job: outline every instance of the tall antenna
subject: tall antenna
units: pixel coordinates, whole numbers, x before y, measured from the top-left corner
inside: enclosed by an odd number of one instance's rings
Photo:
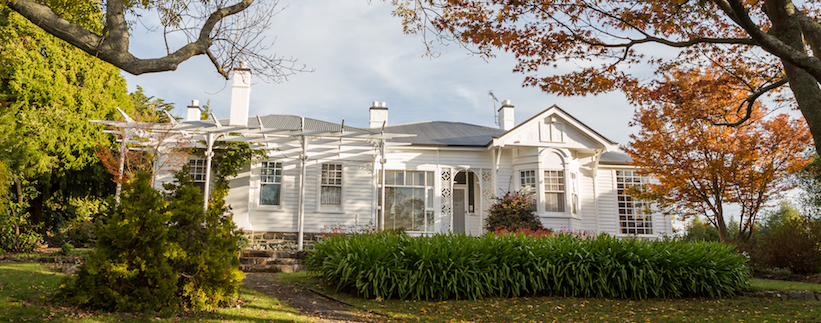
[[[498,111],[496,108],[496,103],[499,102],[498,100],[495,96],[492,90],[489,90],[488,93],[489,98],[493,103],[493,108],[494,122],[498,127],[499,125]]]

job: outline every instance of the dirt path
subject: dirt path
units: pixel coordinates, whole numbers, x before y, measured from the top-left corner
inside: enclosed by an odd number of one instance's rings
[[[303,314],[317,318],[319,322],[380,322],[380,318],[373,315],[325,298],[310,291],[305,287],[293,282],[287,282],[275,279],[273,274],[261,273],[247,273],[243,282],[250,287],[265,294],[272,296],[298,310]]]

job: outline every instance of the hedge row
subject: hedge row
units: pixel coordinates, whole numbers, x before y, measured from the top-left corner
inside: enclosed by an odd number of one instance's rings
[[[603,235],[587,239],[566,235],[539,237],[512,234],[499,236],[487,235],[478,238],[461,235],[438,235],[430,237],[411,237],[406,234],[383,234],[333,236],[318,244],[306,262],[308,269],[341,289],[352,289],[361,296],[420,300],[443,299],[478,299],[491,296],[509,297],[527,295],[551,295],[560,296],[637,299],[694,297],[699,296],[718,297],[735,294],[746,289],[750,276],[745,257],[737,253],[729,246],[716,243],[686,243],[664,240],[621,239]]]

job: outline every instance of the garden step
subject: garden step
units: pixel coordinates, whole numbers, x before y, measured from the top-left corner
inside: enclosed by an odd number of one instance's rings
[[[306,271],[305,267],[300,264],[279,264],[249,265],[240,265],[239,269],[244,272],[256,272],[277,273],[281,272],[288,273],[302,271]]]

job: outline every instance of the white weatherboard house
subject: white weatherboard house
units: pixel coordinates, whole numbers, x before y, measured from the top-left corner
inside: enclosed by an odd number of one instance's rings
[[[499,110],[499,129],[457,122],[433,121],[404,124],[389,124],[386,103],[376,101],[370,109],[370,126],[361,128],[291,115],[248,116],[250,70],[235,72],[230,119],[199,120],[199,108],[189,107],[189,120],[169,126],[189,134],[199,134],[206,144],[218,140],[253,143],[268,149],[268,159],[247,167],[234,179],[226,202],[232,206],[235,222],[259,242],[270,243],[293,239],[302,247],[302,238],[309,239],[333,226],[362,226],[369,223],[381,228],[401,228],[414,235],[454,232],[476,236],[484,234],[483,223],[490,206],[508,191],[520,191],[536,200],[536,213],[544,226],[558,230],[603,232],[616,236],[657,237],[673,233],[671,219],[659,214],[645,214],[643,204],[625,195],[625,188],[646,182],[627,164],[628,156],[618,151],[617,145],[554,105],[516,126],[512,104],[506,99]],[[193,177],[203,183],[207,177],[207,160],[190,159]]]

